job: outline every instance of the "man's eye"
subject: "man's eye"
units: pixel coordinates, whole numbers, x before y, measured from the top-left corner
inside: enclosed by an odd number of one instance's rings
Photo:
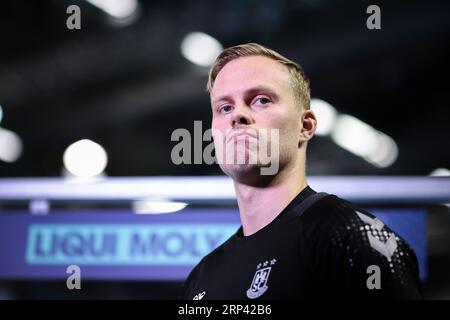
[[[261,98],[257,98],[255,101],[256,104],[263,104],[263,105],[271,102],[271,100],[265,97],[259,97]]]
[[[227,113],[231,111],[232,107],[228,105],[224,106],[220,108],[219,107],[219,112],[222,113]]]

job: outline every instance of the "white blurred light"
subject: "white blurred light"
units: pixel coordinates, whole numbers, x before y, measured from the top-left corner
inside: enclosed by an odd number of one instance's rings
[[[328,135],[333,130],[338,112],[334,107],[325,101],[320,99],[315,98],[311,100],[311,107],[312,111],[316,114],[318,123],[317,128],[315,134],[321,136]]]
[[[46,215],[49,213],[50,209],[50,205],[48,201],[46,200],[40,199],[38,200],[34,200],[30,201],[29,206],[29,210],[31,214],[38,215]]]
[[[3,110],[1,104],[0,107],[0,124],[3,118]]]
[[[349,115],[342,114],[337,117],[335,125],[331,135],[333,140],[341,147],[363,158],[374,165],[382,168],[387,167],[394,163],[398,156],[398,148],[394,140],[390,137],[358,119]]]
[[[108,161],[106,151],[98,144],[88,139],[83,139],[71,144],[65,151],[63,157],[63,162],[66,169],[68,171],[75,176],[85,178],[91,178],[100,175],[106,167]]]
[[[431,176],[445,177],[450,176],[450,170],[446,168],[437,168],[431,172],[430,175]],[[450,203],[442,203],[449,209],[450,209]]]
[[[138,214],[154,214],[169,213],[179,211],[183,209],[187,206],[187,203],[181,202],[165,201],[143,200],[137,200],[132,203],[133,211]]]
[[[137,0],[87,0],[88,2],[97,7],[106,13],[115,18],[120,19],[125,19],[130,17],[136,12],[138,8],[138,4]]]
[[[397,145],[393,139],[382,132],[378,131],[376,137],[377,147],[372,154],[370,154],[367,160],[376,166],[382,168],[388,167],[394,163],[398,157],[398,149]]]
[[[430,175],[433,176],[450,176],[450,170],[445,168],[438,168],[434,170],[433,170]]]
[[[22,142],[19,136],[15,133],[9,130],[0,127],[0,160],[7,162],[13,162],[17,160],[20,156],[22,152]]]
[[[181,46],[181,51],[184,57],[191,62],[198,65],[203,66],[209,66],[213,64],[217,56],[219,55],[223,48],[221,44],[214,38],[207,34],[200,32],[194,32],[187,35],[183,40]]]

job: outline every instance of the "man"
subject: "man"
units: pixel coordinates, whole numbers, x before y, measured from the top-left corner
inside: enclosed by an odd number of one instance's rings
[[[208,83],[212,109],[212,125],[215,147],[221,157],[234,148],[245,162],[220,161],[221,168],[233,181],[237,198],[242,226],[232,237],[208,255],[194,268],[185,284],[183,299],[287,299],[310,298],[421,298],[417,259],[411,248],[379,220],[369,213],[338,197],[316,192],[308,186],[305,173],[306,148],[317,127],[317,120],[310,108],[310,90],[308,81],[299,65],[271,50],[255,43],[250,43],[225,49],[218,57],[210,71]],[[271,157],[270,164],[262,162],[259,154],[261,143],[266,144],[271,152],[278,150],[277,157]],[[262,170],[275,163],[277,170],[272,174],[262,174]],[[273,130],[276,134],[259,135],[254,132]],[[237,160],[233,156],[226,159]]]

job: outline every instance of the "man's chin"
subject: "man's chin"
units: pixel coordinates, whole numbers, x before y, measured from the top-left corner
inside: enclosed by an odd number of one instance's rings
[[[257,164],[250,164],[246,163],[248,164],[221,164],[220,166],[223,172],[229,176],[233,178],[235,177],[237,178],[241,176],[253,175],[259,175],[260,173],[261,166]]]
[[[235,181],[247,184],[258,185],[266,181],[271,179],[274,175],[265,175],[264,170],[265,166],[258,164],[235,164],[231,165],[230,164],[226,165],[222,165],[220,166],[223,172]]]

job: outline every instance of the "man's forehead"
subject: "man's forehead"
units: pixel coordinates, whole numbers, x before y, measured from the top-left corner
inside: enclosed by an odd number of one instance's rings
[[[274,90],[285,89],[290,87],[290,75],[288,69],[280,63],[272,59],[261,56],[252,56],[250,57],[241,57],[226,64],[216,77],[211,93],[211,99],[216,100],[224,95],[230,95],[234,93],[238,93],[258,87],[265,87]]]

